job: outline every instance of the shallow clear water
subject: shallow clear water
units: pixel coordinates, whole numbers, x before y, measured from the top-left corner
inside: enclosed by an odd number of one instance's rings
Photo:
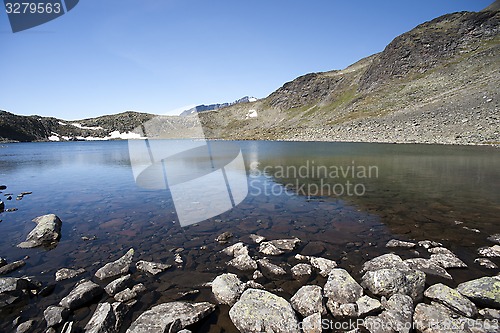
[[[251,244],[248,234],[257,233],[272,239],[295,236],[303,241],[298,250],[289,255],[272,258],[275,263],[296,264],[293,254],[298,252],[334,259],[357,278],[360,265],[368,259],[386,252],[385,243],[392,238],[407,240],[439,240],[469,265],[469,269],[449,270],[455,280],[445,282],[452,285],[477,276],[497,274],[499,270],[487,270],[473,263],[478,246],[493,245],[485,238],[499,231],[500,201],[500,150],[490,147],[340,143],[258,142],[237,142],[243,154],[248,178],[248,195],[238,206],[202,222],[185,227],[180,227],[170,190],[146,190],[135,183],[126,140],[106,142],[31,143],[3,144],[0,148],[0,183],[9,186],[1,195],[12,192],[13,200],[3,200],[8,208],[19,208],[14,212],[0,213],[0,255],[10,262],[28,256],[27,265],[10,276],[32,275],[45,284],[53,283],[55,270],[62,267],[86,267],[88,278],[104,263],[115,259],[131,247],[136,249],[135,259],[153,260],[174,264],[174,250],[182,247],[183,264],[154,278],[135,272],[134,278],[145,283],[149,292],[141,296],[129,320],[154,304],[175,299],[212,300],[210,290],[201,286],[222,272],[233,271],[225,265],[229,258],[218,252],[227,245],[217,244],[214,240],[219,233],[230,230],[235,236],[231,242],[238,240]],[[33,217],[54,212],[63,221],[62,238],[54,249],[19,249],[14,246],[22,241],[34,226]],[[24,317],[40,316],[46,306],[57,303],[74,286],[74,281],[59,282],[53,294],[44,298],[36,298],[22,307]],[[218,311],[198,327],[199,331],[210,332],[230,331],[234,329],[227,316],[227,307],[221,306]],[[266,281],[266,288],[289,298],[301,286],[288,278],[283,281]],[[74,319],[84,326],[95,306],[76,311]],[[2,313],[0,331],[8,326],[17,313]],[[201,182],[196,193],[211,197],[211,187]],[[24,191],[34,192],[19,201],[15,200],[17,194]],[[313,276],[308,283],[324,283],[321,277]],[[403,257],[415,256],[406,250],[396,250]],[[82,236],[96,236],[96,240],[84,241]],[[180,294],[194,289],[200,292],[187,295]]]

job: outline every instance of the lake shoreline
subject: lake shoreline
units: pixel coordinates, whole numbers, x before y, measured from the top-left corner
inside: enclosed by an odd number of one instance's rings
[[[206,140],[215,141],[256,141],[279,142],[302,142],[341,143],[354,143],[377,144],[409,145],[428,145],[457,146],[464,146],[471,147],[469,146],[491,147],[500,148],[500,143],[490,143],[460,142],[445,142],[413,141],[376,141],[354,140],[355,139],[347,140],[343,140],[313,139],[309,140],[305,139],[255,139],[239,138],[231,139],[209,138]],[[54,141],[48,140],[30,141],[24,142],[26,141],[4,140],[0,139],[0,144],[19,143],[34,143],[57,142],[103,142],[130,141],[124,139],[102,140],[82,140]]]

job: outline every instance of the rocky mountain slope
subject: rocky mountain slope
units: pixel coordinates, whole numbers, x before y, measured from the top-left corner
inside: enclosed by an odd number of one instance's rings
[[[463,144],[500,144],[499,92],[500,80],[500,20],[499,1],[480,12],[462,12],[445,15],[423,24],[395,38],[382,52],[363,59],[342,70],[307,74],[285,84],[266,98],[251,102],[235,104],[218,110],[197,113],[201,121],[206,136],[211,138],[238,139],[316,140],[337,141],[404,142]],[[22,141],[91,137],[111,137],[110,133],[125,133],[155,116],[148,114],[128,112],[121,114],[77,121],[78,126],[54,118],[22,117],[0,112],[0,138]],[[192,122],[182,121],[169,116],[167,122],[175,121],[178,126],[191,126]]]
[[[465,12],[446,15],[420,25],[414,29],[396,38],[380,53],[364,59],[343,70],[309,74],[288,82],[268,97],[250,105],[230,107],[232,112],[202,113],[204,123],[213,137],[228,137],[295,140],[327,140],[350,141],[451,143],[463,144],[500,143],[499,91],[500,81],[500,12],[491,6],[494,10],[486,10],[477,13]],[[249,118],[245,116],[253,109],[259,117]]]

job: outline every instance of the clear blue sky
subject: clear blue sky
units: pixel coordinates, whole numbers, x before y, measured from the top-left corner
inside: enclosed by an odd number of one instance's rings
[[[267,0],[244,1],[240,0],[81,0],[79,4],[68,13],[46,24],[15,34],[11,32],[5,11],[0,12],[0,108],[17,114],[51,116],[71,120],[132,110],[161,114],[195,105],[232,101],[246,95],[262,98],[267,96],[286,82],[306,73],[341,69],[362,58],[382,50],[395,37],[424,22],[446,13],[466,10],[477,11],[489,5],[493,0],[418,0],[413,1]]]

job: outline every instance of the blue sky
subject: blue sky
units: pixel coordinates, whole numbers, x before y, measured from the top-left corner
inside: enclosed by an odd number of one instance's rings
[[[256,0],[252,1],[230,0],[198,1],[182,0],[82,0],[72,11],[43,25],[15,34],[11,32],[5,11],[0,12],[0,108],[17,114],[51,116],[71,120],[132,110],[160,114],[176,112],[194,105],[233,101],[246,95],[262,98],[267,96],[286,82],[306,73],[341,69],[362,58],[381,51],[395,37],[424,22],[446,13],[465,10],[476,11],[488,6],[493,0],[346,1],[334,0]]]

